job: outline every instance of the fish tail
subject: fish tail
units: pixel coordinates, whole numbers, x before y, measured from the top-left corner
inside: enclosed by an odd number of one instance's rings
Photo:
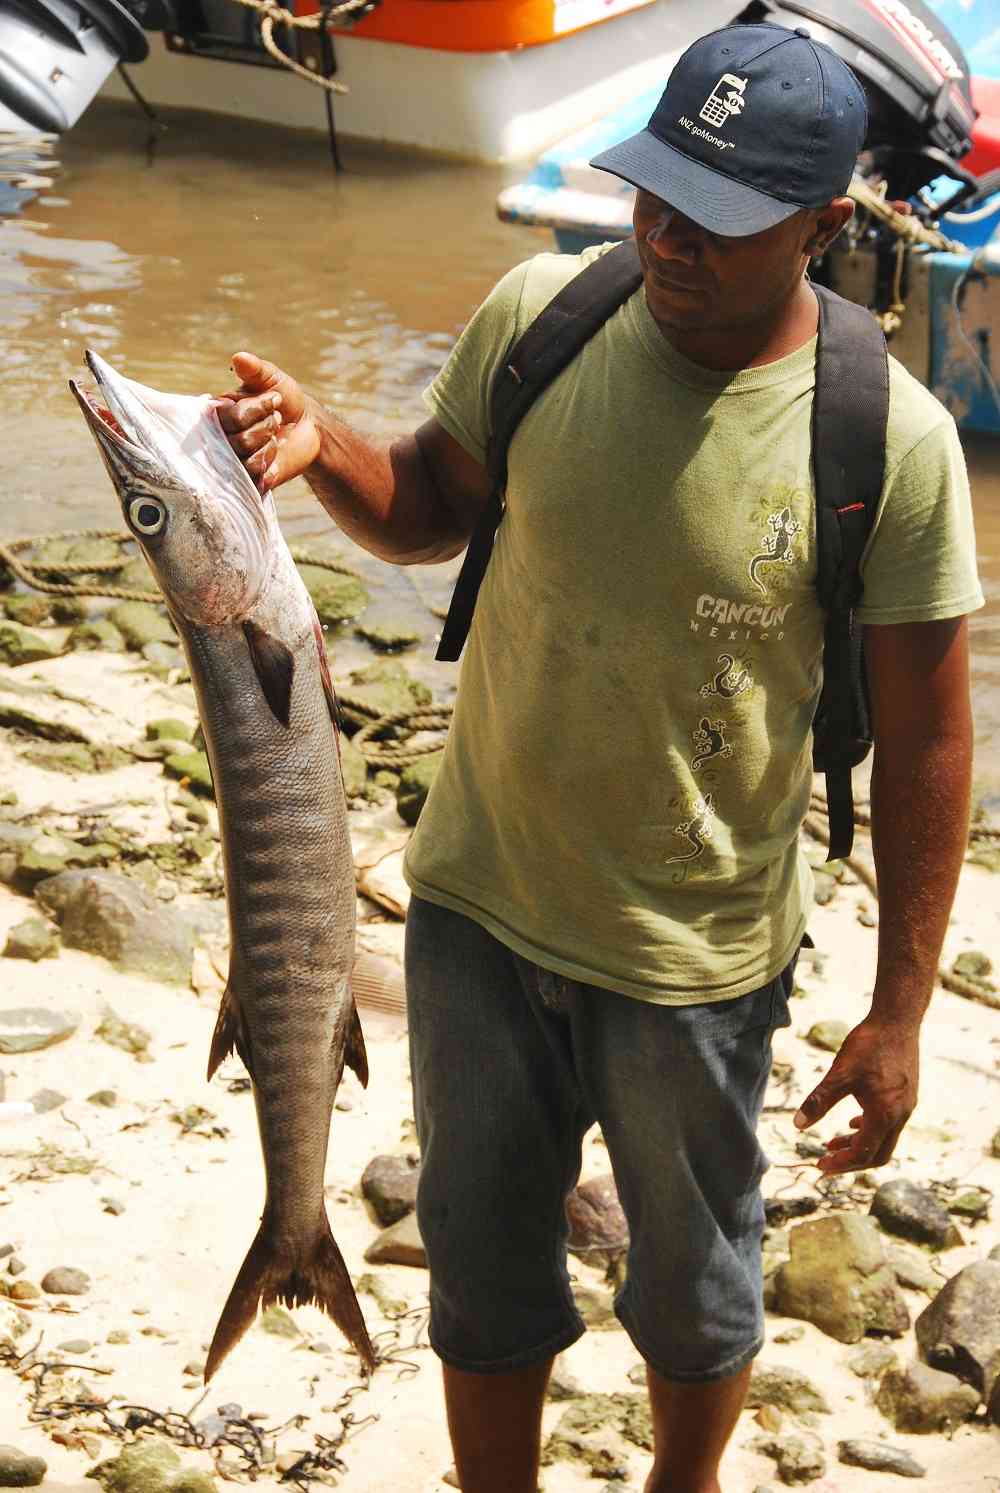
[[[312,1246],[304,1256],[291,1260],[287,1251],[277,1252],[266,1215],[240,1270],[216,1328],[206,1362],[204,1378],[207,1385],[225,1357],[253,1323],[259,1310],[278,1302],[289,1307],[312,1304],[324,1311],[347,1337],[369,1372],[375,1368],[375,1358],[364,1319],[347,1268],[325,1216]]]

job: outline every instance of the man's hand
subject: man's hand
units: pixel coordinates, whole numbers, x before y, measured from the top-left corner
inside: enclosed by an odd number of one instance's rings
[[[861,1104],[862,1113],[848,1121],[855,1134],[837,1136],[827,1143],[827,1153],[817,1162],[820,1170],[829,1175],[884,1165],[891,1158],[900,1135],[916,1104],[919,1069],[919,1030],[900,1030],[898,1024],[885,1025],[869,1017],[856,1026],[848,1035],[824,1078],[803,1102],[794,1120],[798,1129],[806,1129],[820,1119],[839,1101],[851,1095]]]
[[[272,364],[249,352],[234,354],[232,368],[242,382],[238,390],[220,397],[219,418],[234,450],[241,459],[262,493],[278,486],[305,472],[316,460],[320,447],[320,436],[315,415],[315,406],[296,381]]]

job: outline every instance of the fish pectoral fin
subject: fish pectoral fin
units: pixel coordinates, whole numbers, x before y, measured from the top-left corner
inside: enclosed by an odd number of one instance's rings
[[[369,1372],[375,1368],[375,1357],[365,1323],[347,1268],[325,1217],[312,1248],[296,1259],[276,1251],[267,1212],[242,1266],[220,1318],[207,1357],[204,1377],[207,1384],[227,1354],[254,1322],[258,1310],[279,1302],[290,1307],[313,1304],[325,1312],[348,1338]]]
[[[243,623],[243,630],[249,646],[252,660],[262,691],[275,718],[284,726],[289,726],[291,695],[295,664],[294,655],[287,645],[250,620]]]
[[[345,1060],[355,1073],[363,1088],[367,1088],[369,1075],[368,1062],[365,1041],[356,1003],[353,1007],[353,1015],[348,1031],[345,1052]]]
[[[250,1076],[254,1077],[248,1036],[244,1028],[239,1001],[228,985],[223,996],[211,1044],[207,1075],[208,1081],[212,1079],[219,1066],[232,1051],[237,1051]]]

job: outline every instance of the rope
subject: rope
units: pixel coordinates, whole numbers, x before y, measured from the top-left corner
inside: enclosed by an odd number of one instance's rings
[[[451,707],[442,707],[432,710],[404,711],[372,719],[355,734],[351,741],[362,751],[367,763],[375,767],[405,767],[439,750],[441,745],[437,741],[418,746],[403,746],[381,745],[373,739],[388,729],[402,729],[409,733],[423,731],[448,732],[453,712]],[[370,711],[361,701],[351,705],[350,696],[341,696],[341,703],[353,709],[359,704]]]
[[[281,51],[273,37],[275,24],[295,29],[316,31],[332,21],[369,7],[371,0],[345,0],[341,3],[307,16],[296,16],[273,0],[233,0],[233,2],[255,11],[260,17],[261,39],[265,49],[274,60],[298,76],[331,92],[347,95],[349,88],[343,84],[323,76],[296,62]]]
[[[937,250],[963,254],[967,252],[967,246],[952,240],[938,230],[926,226],[914,215],[901,214],[889,205],[881,194],[875,190],[859,175],[855,174],[847,190],[847,195],[889,227],[902,240],[911,245],[920,245]]]

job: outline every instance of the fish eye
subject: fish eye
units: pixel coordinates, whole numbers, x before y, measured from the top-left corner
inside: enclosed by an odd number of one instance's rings
[[[129,504],[128,514],[130,523],[134,529],[143,535],[152,536],[160,533],[166,524],[167,513],[163,504],[157,499],[145,495],[133,498]]]

